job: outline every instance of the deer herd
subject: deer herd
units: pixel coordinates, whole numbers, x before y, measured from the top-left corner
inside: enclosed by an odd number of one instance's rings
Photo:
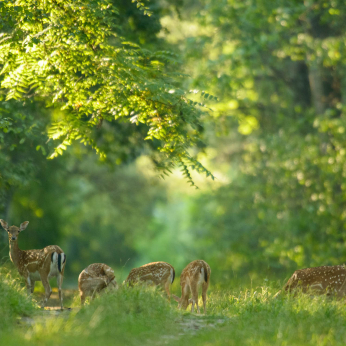
[[[42,281],[45,291],[45,297],[41,307],[45,306],[52,292],[49,282],[49,278],[56,277],[57,279],[61,309],[63,309],[62,285],[64,270],[66,263],[66,256],[60,247],[55,245],[48,246],[40,250],[20,250],[18,244],[18,235],[27,228],[29,222],[25,221],[19,227],[15,226],[8,226],[7,222],[0,219],[1,226],[8,232],[9,239],[10,255],[11,260],[17,268],[20,275],[25,278],[28,294],[33,293],[34,289],[35,281]],[[198,305],[198,288],[202,285],[202,294],[204,309],[206,313],[206,294],[209,284],[210,275],[211,271],[209,266],[204,260],[197,260],[190,263],[183,271],[181,275],[182,297],[173,296],[175,300],[179,302],[179,306],[185,309],[192,302],[192,313],[194,309],[195,304],[199,313],[200,311]],[[81,272],[78,279],[78,286],[82,305],[84,304],[86,297],[90,296],[92,300],[98,292],[113,289],[118,287],[113,269],[107,265],[102,263],[95,263],[90,265]],[[124,283],[129,286],[140,283],[144,283],[164,287],[170,300],[170,286],[175,278],[175,268],[166,262],[153,262],[131,270],[127,278]],[[192,292],[192,298],[189,299],[190,292]]]
[[[27,228],[29,222],[25,221],[19,226],[9,226],[7,222],[0,219],[1,226],[8,232],[9,242],[10,258],[18,270],[19,274],[25,278],[26,286],[29,294],[34,292],[35,281],[41,281],[44,287],[45,296],[41,307],[45,306],[52,292],[49,282],[49,278],[56,277],[58,288],[61,309],[63,309],[62,282],[66,263],[66,256],[59,246],[51,245],[39,250],[20,250],[18,244],[18,235]],[[283,288],[274,297],[284,292],[299,291],[303,293],[332,295],[340,297],[346,296],[346,266],[341,264],[336,266],[324,266],[312,268],[307,268],[295,271]],[[191,312],[194,312],[195,304],[198,313],[200,313],[198,302],[198,289],[202,287],[202,297],[204,312],[206,314],[206,301],[211,272],[210,266],[204,260],[195,260],[187,265],[180,275],[181,297],[171,295],[179,303],[178,307],[184,310],[192,303]],[[118,288],[113,269],[104,263],[95,263],[90,265],[81,272],[78,279],[78,286],[82,305],[84,304],[86,297],[90,296],[92,300],[97,293]],[[167,262],[153,262],[131,270],[123,284],[130,286],[141,283],[164,287],[169,299],[171,298],[170,287],[175,278],[175,268]]]

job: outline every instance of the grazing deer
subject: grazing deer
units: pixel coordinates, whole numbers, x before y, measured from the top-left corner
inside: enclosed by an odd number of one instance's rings
[[[117,284],[114,273],[113,269],[105,264],[101,263],[95,263],[90,265],[81,272],[78,279],[78,284],[80,295],[81,300],[81,304],[83,305],[87,296],[91,296],[93,300],[96,293],[98,293],[107,288],[114,289],[112,288],[117,288]]]
[[[42,307],[45,306],[52,292],[49,282],[50,277],[56,277],[59,291],[59,297],[62,310],[63,308],[62,286],[64,270],[66,262],[66,256],[60,247],[55,245],[48,246],[40,250],[21,250],[18,246],[18,236],[20,232],[26,229],[29,223],[27,220],[21,224],[19,228],[15,226],[8,226],[8,223],[1,219],[0,222],[2,226],[8,233],[9,238],[10,256],[11,260],[17,268],[19,272],[19,274],[25,278],[28,291],[29,294],[34,292],[35,281],[42,281],[45,291],[45,296]]]
[[[159,285],[164,287],[167,294],[170,300],[170,291],[169,286],[173,283],[175,276],[175,271],[172,265],[168,263],[164,262],[153,262],[148,264],[147,264],[137,268],[132,269],[129,274],[125,282],[132,286],[135,283],[141,282],[145,282],[151,284]]]
[[[346,265],[338,265],[336,266],[326,266],[307,268],[295,271],[285,285],[283,289],[277,293],[274,297],[277,297],[282,291],[289,292],[296,289],[300,289],[304,293],[324,294],[329,295],[335,295],[339,297],[346,295]]]
[[[183,271],[180,277],[180,283],[182,290],[182,294],[181,299],[173,294],[173,298],[179,303],[179,307],[185,310],[190,303],[192,303],[191,312],[194,312],[194,305],[196,304],[198,313],[201,313],[198,304],[198,289],[201,284],[202,286],[202,296],[204,309],[204,313],[206,313],[206,300],[207,290],[209,285],[211,272],[210,266],[206,262],[202,260],[195,260],[187,265]],[[189,298],[191,290],[192,295],[192,299]]]

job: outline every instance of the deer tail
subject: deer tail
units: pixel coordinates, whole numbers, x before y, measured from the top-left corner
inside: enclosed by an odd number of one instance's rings
[[[66,260],[66,255],[63,253],[57,253],[55,250],[51,255],[51,260],[52,264],[57,266],[59,272],[61,273],[64,267]]]
[[[175,270],[172,266],[171,271],[171,284],[173,284],[175,277]]]
[[[58,269],[61,274],[61,272],[65,264],[66,260],[66,255],[63,253],[59,254],[58,255]]]
[[[207,266],[205,262],[203,262],[203,265],[201,269],[201,271],[202,275],[204,271],[204,281],[206,282],[208,281],[208,277],[209,275]]]

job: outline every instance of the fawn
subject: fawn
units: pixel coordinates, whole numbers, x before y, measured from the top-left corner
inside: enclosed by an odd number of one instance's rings
[[[325,266],[301,269],[294,272],[283,288],[273,297],[277,297],[282,291],[289,292],[296,289],[300,289],[304,293],[309,293],[333,295],[340,297],[344,296],[346,293],[346,269],[345,265],[338,265],[336,266]]]
[[[112,288],[117,288],[117,284],[114,273],[113,269],[105,264],[101,263],[95,263],[90,265],[81,272],[78,279],[78,284],[80,295],[81,300],[81,304],[83,305],[87,296],[94,298],[95,294],[107,288],[114,289]]]
[[[34,292],[35,281],[42,281],[45,291],[45,297],[42,306],[43,308],[45,306],[50,296],[52,291],[48,280],[52,277],[56,277],[58,286],[61,309],[63,309],[62,285],[64,270],[66,262],[66,256],[61,248],[55,245],[48,246],[39,250],[21,250],[18,246],[18,237],[19,233],[26,229],[29,223],[27,220],[21,224],[19,228],[15,226],[8,226],[8,223],[1,219],[0,222],[2,226],[8,233],[9,238],[10,256],[11,260],[17,268],[19,272],[19,274],[25,278],[27,289],[29,294]]]
[[[133,285],[135,283],[141,282],[145,282],[151,284],[160,285],[164,287],[167,294],[170,300],[170,291],[169,286],[173,283],[175,276],[175,271],[173,267],[169,263],[163,262],[154,262],[147,264],[137,268],[132,269],[124,283],[129,283],[129,285]]]
[[[182,290],[181,299],[173,294],[173,298],[179,303],[179,307],[185,310],[190,303],[192,303],[191,312],[194,312],[194,305],[196,304],[198,313],[201,313],[198,304],[198,289],[202,284],[202,296],[204,309],[204,313],[206,313],[206,299],[207,291],[209,284],[211,272],[210,266],[206,262],[202,260],[195,260],[187,265],[181,274],[180,279],[180,283]],[[189,298],[191,290],[192,295],[192,299]]]

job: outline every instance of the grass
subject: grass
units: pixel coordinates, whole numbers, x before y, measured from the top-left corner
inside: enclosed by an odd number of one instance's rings
[[[100,344],[125,345],[151,345],[158,335],[174,334],[178,328],[174,322],[178,315],[177,310],[172,308],[166,299],[152,289],[142,289],[138,287],[131,289],[122,287],[118,290],[104,294],[98,297],[88,305],[80,309],[76,308],[69,314],[63,314],[59,317],[42,319],[42,315],[32,327],[20,328],[14,337],[10,335],[4,336],[2,340],[6,345],[14,345],[18,344],[27,345],[70,345],[83,344],[83,346]],[[79,302],[77,296],[74,303]]]
[[[15,329],[17,318],[21,316],[30,316],[34,314],[38,307],[35,303],[26,293],[26,289],[21,286],[19,277],[6,270],[1,269],[0,272],[0,314],[1,318],[0,327],[0,340],[5,331],[12,331]]]
[[[277,299],[272,299],[273,291],[267,287],[260,287],[256,290],[247,290],[239,292],[218,292],[210,295],[209,304],[209,312],[211,317],[218,318],[222,321],[222,325],[215,325],[211,328],[205,328],[196,335],[190,335],[186,337],[186,342],[189,346],[198,345],[317,345],[346,345],[346,316],[345,301],[336,300],[322,296],[316,297],[311,297],[307,295],[301,295],[297,297],[283,296]]]
[[[7,345],[73,345],[80,344],[84,346],[93,345],[199,345],[299,345],[346,345],[346,311],[345,300],[336,300],[322,296],[312,297],[307,295],[291,296],[281,296],[277,299],[273,299],[278,284],[257,286],[256,288],[227,290],[223,289],[211,289],[208,298],[206,315],[197,315],[177,310],[175,302],[170,303],[155,290],[136,287],[132,289],[120,288],[119,290],[102,295],[83,308],[75,307],[71,313],[66,312],[56,317],[42,318],[43,313],[37,314],[35,307],[16,283],[1,279],[0,284],[0,292],[5,294],[4,298],[0,297],[0,311],[9,315],[1,337],[2,342]],[[31,325],[15,325],[16,316],[24,314],[32,316],[36,322]],[[13,293],[9,292],[9,287],[20,292],[20,302],[13,303]],[[79,305],[77,293],[73,305]]]

